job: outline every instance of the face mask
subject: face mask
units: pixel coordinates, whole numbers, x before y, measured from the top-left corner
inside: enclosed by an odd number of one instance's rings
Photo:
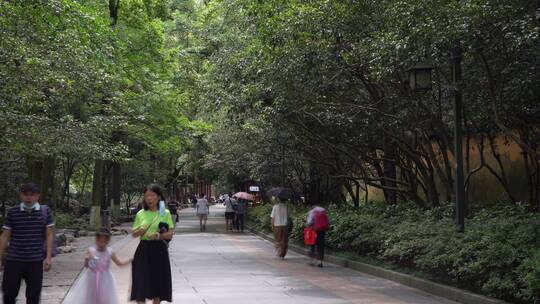
[[[28,203],[24,202],[22,203],[23,209],[32,210],[30,209],[35,209],[39,203],[38,202],[34,203],[29,207],[28,206],[32,203]]]
[[[165,203],[162,199],[159,203],[159,211],[161,216],[164,215],[165,211]]]

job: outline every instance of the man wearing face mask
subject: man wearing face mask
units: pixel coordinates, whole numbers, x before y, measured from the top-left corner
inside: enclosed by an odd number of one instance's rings
[[[0,263],[2,262],[4,253],[9,242],[5,264],[2,287],[3,293],[3,304],[15,304],[22,280],[26,282],[26,304],[39,304],[43,278],[43,271],[50,271],[52,264],[54,233],[54,224],[50,209],[46,206],[39,203],[39,190],[34,183],[23,184],[20,190],[21,203],[9,210],[3,228],[3,232],[0,238]]]

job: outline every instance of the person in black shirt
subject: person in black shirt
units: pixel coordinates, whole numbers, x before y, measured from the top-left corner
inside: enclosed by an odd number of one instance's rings
[[[179,216],[177,212],[178,212],[178,202],[174,200],[168,202],[168,208],[174,221],[177,223],[179,222]]]
[[[3,298],[3,304],[15,304],[20,288],[22,279],[26,284],[26,304],[39,304],[43,278],[43,271],[50,271],[52,264],[52,259],[54,248],[54,223],[50,209],[46,205],[39,205],[39,191],[36,185],[31,182],[22,186],[20,192],[21,203],[10,210],[6,218],[3,228],[3,232],[0,238],[0,264],[7,245],[9,241],[2,284]]]

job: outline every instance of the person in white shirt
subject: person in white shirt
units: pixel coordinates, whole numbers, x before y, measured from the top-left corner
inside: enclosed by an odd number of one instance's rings
[[[283,260],[287,254],[288,246],[288,231],[287,227],[288,223],[288,212],[286,204],[280,200],[273,207],[270,217],[271,217],[272,229],[274,234],[274,238],[276,242],[275,246],[276,248],[276,255]]]
[[[226,200],[225,200],[224,204],[226,208],[225,211],[226,227],[226,231],[232,231],[233,229],[233,225],[235,217],[235,213],[234,206],[236,202],[232,196],[231,192]]]
[[[207,198],[206,200],[206,196],[201,196],[203,197],[197,200],[196,209],[197,214],[199,218],[200,224],[200,231],[206,231],[206,225],[209,213],[209,204]]]

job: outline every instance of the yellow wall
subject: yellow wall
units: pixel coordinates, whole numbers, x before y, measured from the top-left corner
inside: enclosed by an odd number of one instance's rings
[[[528,187],[528,182],[520,147],[514,142],[503,136],[499,136],[495,141],[495,150],[500,156],[510,187],[515,198],[519,201],[527,201],[529,192]],[[500,201],[508,201],[509,199],[503,188],[494,175],[490,173],[488,169],[484,168],[474,174],[470,181],[469,190],[469,197],[471,202],[494,203]],[[480,151],[475,140],[470,140],[470,171],[478,167],[480,163]],[[494,170],[500,174],[499,166],[494,156],[488,141],[484,139],[484,156],[485,162],[491,166]],[[369,189],[369,200],[383,200],[384,198],[382,191],[371,186]],[[445,190],[439,184],[438,189],[441,195],[441,200],[445,199]],[[364,196],[362,192],[361,196],[362,200]],[[464,157],[464,163],[467,158]],[[467,170],[464,175],[467,176]]]
[[[526,201],[528,198],[528,186],[527,177],[520,147],[514,142],[500,135],[495,141],[495,150],[500,156],[510,187],[515,198],[519,201]],[[471,201],[490,202],[505,200],[509,199],[505,193],[503,188],[493,175],[485,168],[480,171],[472,178],[470,186],[470,195]],[[485,162],[493,168],[500,174],[500,170],[492,151],[489,146],[484,149]],[[480,152],[477,145],[471,145],[471,169],[476,168],[480,163]]]

